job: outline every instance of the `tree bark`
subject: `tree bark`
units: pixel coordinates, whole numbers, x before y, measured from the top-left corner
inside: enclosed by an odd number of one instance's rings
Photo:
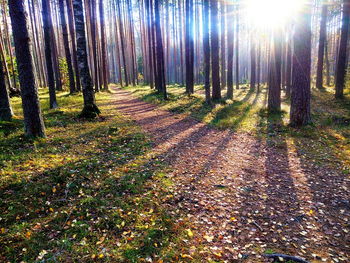
[[[350,11],[350,0],[343,0],[342,24],[341,31],[341,35],[338,56],[336,74],[336,87],[335,97],[338,98],[343,98],[344,94],[344,90],[346,70],[347,51],[348,35],[349,31]]]
[[[17,65],[21,90],[22,104],[24,117],[25,135],[31,137],[45,137],[45,128],[41,112],[39,101],[38,92],[33,71],[33,63],[30,51],[30,41],[27,24],[27,18],[24,5],[24,0],[8,0],[10,16],[12,24],[12,28],[15,47],[15,51],[17,60]]]
[[[186,0],[185,6],[186,10],[186,37],[185,42],[186,40],[185,48],[186,56],[185,61],[186,59],[186,91],[189,95],[194,93],[194,51],[193,30],[193,0]]]
[[[84,102],[84,107],[80,117],[88,117],[86,118],[96,117],[100,112],[98,108],[95,103],[95,98],[92,81],[89,69],[88,61],[87,56],[87,44],[85,31],[85,27],[83,5],[82,0],[73,0],[73,8],[74,12],[76,33],[77,45],[77,54],[79,73],[81,78],[81,82],[83,94]]]
[[[73,11],[72,4],[71,0],[66,0],[67,11],[68,17],[68,22],[71,39],[72,47],[72,58],[75,74],[76,88],[79,92],[81,89],[80,78],[77,60],[76,41],[74,23],[74,16]]]
[[[164,99],[167,99],[166,85],[165,80],[164,56],[163,44],[160,23],[159,4],[159,0],[155,0],[154,7],[155,13],[155,17],[156,49],[157,73],[156,79],[157,78],[158,79],[158,83],[159,87],[157,87],[158,90],[162,92]]]
[[[67,25],[65,14],[64,5],[64,0],[59,0],[60,15],[62,31],[63,40],[65,52],[66,62],[67,62],[69,79],[70,88],[70,92],[72,93],[76,92],[76,88],[75,83],[74,74],[71,55],[69,44]]]
[[[291,84],[292,70],[292,43],[291,39],[290,39],[287,44],[287,49],[286,66],[286,97],[289,98],[290,96],[291,91],[291,87],[292,83]]]
[[[203,39],[204,59],[204,71],[205,85],[204,83],[205,89],[205,94],[206,102],[209,103],[211,99],[210,86],[210,61],[211,51],[210,47],[209,16],[209,0],[202,0],[204,1],[203,10]]]
[[[250,83],[250,89],[255,89],[256,81],[256,51],[255,40],[252,36],[251,41],[251,66]]]
[[[226,4],[227,6],[226,1],[221,1],[220,4],[221,16],[220,20],[221,18],[221,88],[224,88],[226,85]]]
[[[281,56],[282,50],[281,43],[282,39],[281,35],[282,33],[279,28],[274,32],[273,41],[273,48],[274,52],[270,58],[270,79],[268,91],[268,108],[269,112],[275,112],[281,110],[281,66],[282,54]]]
[[[218,32],[219,32],[218,10],[218,0],[212,0],[211,3],[211,48],[212,70],[212,88],[213,86],[212,98],[215,100],[221,99],[221,95],[220,74],[219,51],[219,36]]]
[[[50,105],[50,109],[54,109],[58,107],[56,96],[55,83],[54,73],[53,68],[52,53],[51,49],[52,37],[53,32],[51,14],[50,9],[50,4],[49,0],[42,0],[42,13],[43,21],[44,35],[45,53],[47,73],[49,90]]]
[[[234,48],[234,26],[233,28],[234,22],[234,15],[233,17],[234,10],[234,6],[231,2],[228,6],[228,15],[229,13],[228,19],[228,23],[233,27],[228,29],[228,33],[227,46],[228,50],[227,71],[227,96],[229,99],[233,99],[233,68]]]
[[[102,0],[100,0],[99,6],[100,20],[101,41],[102,61],[102,68],[103,76],[102,80],[103,84],[103,87],[106,91],[108,88],[108,82],[109,84],[108,75],[107,69],[108,67],[108,59],[106,49],[106,44],[105,25],[105,21],[103,5],[104,1]]]
[[[322,7],[321,21],[320,28],[319,45],[318,54],[317,71],[316,82],[316,86],[319,90],[323,88],[323,75],[324,57],[326,40],[327,20],[328,3],[324,3]]]
[[[239,2],[237,3],[236,12],[236,42],[235,53],[236,57],[235,66],[236,84],[236,89],[239,89],[239,54],[239,11],[240,5],[239,7]]]
[[[306,125],[311,122],[310,102],[311,94],[310,82],[311,66],[311,8],[307,7],[296,19],[295,30],[293,43],[294,47],[293,57],[292,76],[291,105],[290,116],[290,125],[296,127]]]
[[[3,63],[1,59],[0,60],[0,121],[9,121],[11,120],[13,115],[12,108],[11,108],[9,95],[5,82],[5,76],[3,67]]]

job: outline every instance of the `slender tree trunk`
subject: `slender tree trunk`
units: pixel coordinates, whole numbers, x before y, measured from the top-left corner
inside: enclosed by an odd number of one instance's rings
[[[291,91],[291,87],[292,83],[291,84],[292,70],[292,43],[291,34],[289,31],[289,36],[286,49],[287,48],[286,53],[287,51],[286,58],[286,68],[285,66],[286,72],[285,74],[286,78],[286,97],[289,98],[290,98]]]
[[[311,62],[311,7],[306,7],[299,15],[296,20],[294,38],[293,44],[294,44],[292,75],[291,107],[290,114],[290,126],[302,126],[310,123],[311,119],[310,106],[311,90],[310,86]]]
[[[9,70],[7,65],[6,58],[5,49],[3,45],[3,38],[1,34],[2,34],[1,27],[0,28],[0,48],[1,58],[4,62],[4,66],[5,74],[8,84],[10,90],[13,90],[10,75]]]
[[[10,121],[12,118],[13,114],[12,109],[10,104],[10,100],[7,88],[5,82],[5,76],[3,68],[3,63],[1,59],[0,60],[0,121]]]
[[[320,28],[319,45],[318,54],[317,71],[316,82],[316,86],[319,90],[323,88],[323,72],[324,60],[325,46],[327,39],[326,35],[327,25],[327,21],[328,3],[324,3],[322,7],[321,22]]]
[[[62,33],[66,60],[68,68],[68,72],[70,88],[70,92],[73,93],[76,91],[74,76],[74,74],[72,62],[70,49],[69,44],[68,33],[64,7],[64,0],[59,0],[60,15],[61,21]]]
[[[165,79],[164,58],[164,54],[162,36],[160,24],[159,4],[159,0],[155,0],[154,6],[155,12],[155,22],[156,40],[156,44],[157,64],[157,74],[156,78],[158,78],[158,82],[159,86],[157,89],[161,91],[163,94],[164,99],[167,99],[166,84]]]
[[[210,103],[211,98],[210,87],[210,61],[211,51],[210,47],[209,16],[209,0],[202,0],[204,1],[203,14],[203,39],[204,59],[204,67],[205,87],[205,93],[206,103]]]
[[[58,107],[56,96],[55,85],[54,76],[51,47],[53,30],[52,25],[50,2],[49,0],[42,0],[42,13],[44,29],[45,54],[46,60],[46,64],[48,80],[49,91],[50,103],[50,109],[54,109]]]
[[[117,10],[118,14],[119,24],[119,29],[121,48],[122,58],[124,67],[125,85],[128,86],[129,86],[128,70],[127,69],[126,54],[125,56],[126,50],[125,45],[124,32],[122,19],[122,15],[119,1],[116,1]]]
[[[239,21],[239,7],[240,9],[238,2],[237,4],[236,11],[237,9],[236,16],[236,45],[235,49],[236,49],[235,55],[236,57],[235,66],[236,84],[236,89],[239,89],[239,54]]]
[[[257,64],[256,73],[257,77],[256,75],[257,88],[257,92],[260,92],[260,86],[261,82],[260,84],[261,78],[261,47],[259,44],[257,54]]]
[[[282,32],[278,29],[274,32],[273,41],[273,54],[270,59],[270,81],[268,91],[268,110],[272,112],[281,111],[281,71],[282,49],[281,45],[282,37],[281,38]]]
[[[99,6],[100,20],[101,41],[102,61],[102,65],[103,77],[102,82],[103,80],[103,86],[106,91],[108,88],[108,82],[109,82],[108,78],[108,74],[107,70],[108,66],[108,59],[106,51],[106,44],[105,25],[105,21],[103,5],[104,1],[102,0],[100,0]]]
[[[27,24],[27,18],[24,5],[24,0],[8,0],[11,21],[17,61],[21,91],[22,103],[24,118],[25,132],[26,136],[35,137],[45,137],[45,128],[41,112],[39,101],[38,92],[33,71],[33,63],[30,51],[30,41]]]
[[[193,0],[186,0],[186,40],[185,50],[186,54],[186,91],[189,95],[194,93],[194,51],[193,30]]]
[[[77,56],[76,39],[75,34],[76,36],[74,25],[74,16],[73,11],[72,4],[71,0],[66,0],[67,11],[68,15],[68,22],[71,39],[72,47],[72,57],[75,74],[76,88],[76,89],[80,91],[81,89],[80,78],[77,60]]]
[[[228,48],[227,73],[227,96],[229,99],[233,99],[233,68],[234,48],[234,15],[233,17],[234,10],[234,6],[231,2],[228,6],[228,15],[229,13],[228,19],[228,23],[233,27],[229,27],[228,30],[227,48]]]
[[[90,118],[95,116],[100,113],[98,108],[95,103],[95,98],[92,80],[90,74],[87,56],[87,44],[85,30],[85,26],[83,6],[82,0],[73,0],[73,8],[74,12],[76,33],[77,45],[77,52],[78,66],[80,75],[84,101],[84,107],[81,116]]]
[[[221,99],[220,73],[219,50],[219,30],[218,9],[218,0],[211,0],[211,48],[212,70],[212,83],[213,91],[212,98],[215,100]]]
[[[251,68],[250,83],[250,87],[251,89],[255,89],[256,81],[256,54],[255,39],[253,38],[251,38]]]
[[[5,0],[3,0],[2,4],[4,11],[4,20],[5,30],[7,37],[7,42],[9,47],[9,51],[11,67],[13,71],[13,75],[12,77],[13,81],[13,85],[14,91],[18,92],[16,91],[18,90],[16,77],[15,70],[14,62],[13,58],[13,54],[10,41],[11,42],[10,38],[8,22],[7,17],[7,11],[6,4]]]
[[[97,56],[98,58],[97,49],[97,43],[96,24],[96,0],[89,0],[89,1],[91,5],[90,19],[91,33],[92,51],[93,61],[94,68],[93,66],[94,72],[94,80],[95,90],[97,93],[100,89],[99,70]]]
[[[346,71],[347,53],[348,35],[349,31],[350,13],[350,0],[343,0],[342,24],[341,31],[341,35],[338,56],[336,74],[336,82],[335,89],[336,87],[335,97],[338,98],[342,98],[344,95],[344,91]]]
[[[221,85],[222,83],[221,88],[224,88],[226,85],[226,4],[227,6],[226,1],[222,1],[220,2],[221,16]]]

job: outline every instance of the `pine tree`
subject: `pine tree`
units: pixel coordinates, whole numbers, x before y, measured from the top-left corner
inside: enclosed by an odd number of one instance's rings
[[[210,86],[210,56],[211,56],[209,28],[209,0],[203,0],[203,35],[204,67],[204,78],[205,94],[206,102],[209,103],[211,99]]]
[[[318,55],[317,70],[316,83],[316,87],[319,89],[323,88],[323,69],[324,63],[325,47],[327,39],[326,37],[327,29],[327,17],[328,7],[327,3],[324,3],[322,7],[321,22],[320,29],[319,44]]]
[[[3,63],[0,58],[0,121],[10,121],[13,115],[12,109],[10,104],[10,100],[7,88],[5,82],[5,76],[3,67]]]
[[[186,30],[185,43],[186,41],[185,47],[186,59],[185,57],[186,65],[186,91],[189,95],[194,93],[194,51],[193,30],[193,0],[184,0],[186,1],[185,5],[186,9]]]
[[[212,70],[212,98],[215,100],[221,99],[221,92],[220,77],[219,44],[219,31],[218,8],[218,0],[211,0],[211,48]]]
[[[282,33],[280,29],[276,29],[274,33],[273,40],[273,53],[271,53],[270,62],[270,78],[268,90],[268,110],[271,112],[281,111],[281,74],[282,52],[282,36],[281,38]]]
[[[339,47],[337,64],[336,75],[336,88],[335,97],[338,98],[343,98],[346,70],[347,53],[348,37],[349,32],[350,12],[350,0],[343,0],[342,24],[341,31],[340,43]]]
[[[70,88],[70,92],[72,93],[76,92],[76,87],[75,83],[73,67],[71,54],[69,44],[68,32],[64,6],[64,0],[59,0],[60,15],[62,31],[63,41],[67,66],[68,66],[68,72]]]
[[[40,107],[37,87],[35,81],[34,71],[32,57],[30,51],[30,39],[27,27],[27,20],[24,3],[24,0],[8,0],[10,16],[12,24],[12,28],[17,62],[17,65],[21,90],[22,104],[24,117],[25,135],[31,137],[45,137],[45,128]]]
[[[85,26],[83,6],[82,0],[73,0],[73,6],[75,21],[75,27],[77,43],[77,55],[79,72],[81,80],[82,89],[84,101],[84,107],[81,116],[90,118],[95,116],[100,113],[98,108],[95,103],[95,98],[92,81],[89,69],[88,61],[87,56],[87,44],[85,32]]]
[[[42,12],[43,20],[44,36],[45,52],[46,64],[48,83],[49,89],[50,105],[50,109],[54,109],[58,107],[56,96],[55,83],[55,82],[52,53],[52,37],[53,33],[51,13],[50,2],[49,0],[42,0]]]
[[[310,104],[311,92],[310,86],[311,62],[311,12],[310,8],[304,8],[307,10],[300,12],[296,20],[294,37],[293,42],[294,46],[292,72],[291,106],[290,115],[290,125],[295,127],[309,124],[311,120]]]

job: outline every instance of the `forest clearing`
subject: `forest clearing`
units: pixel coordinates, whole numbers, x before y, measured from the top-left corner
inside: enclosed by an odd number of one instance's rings
[[[350,0],[168,0],[0,0],[0,262],[229,262],[350,263],[350,117],[349,50]]]

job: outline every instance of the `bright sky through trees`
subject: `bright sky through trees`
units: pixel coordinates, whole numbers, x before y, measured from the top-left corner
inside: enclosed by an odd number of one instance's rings
[[[296,15],[297,12],[301,9],[303,4],[305,4],[305,0],[247,0],[246,5],[246,9],[248,14],[249,20],[254,26],[261,28],[273,28],[282,26],[286,22]]]

